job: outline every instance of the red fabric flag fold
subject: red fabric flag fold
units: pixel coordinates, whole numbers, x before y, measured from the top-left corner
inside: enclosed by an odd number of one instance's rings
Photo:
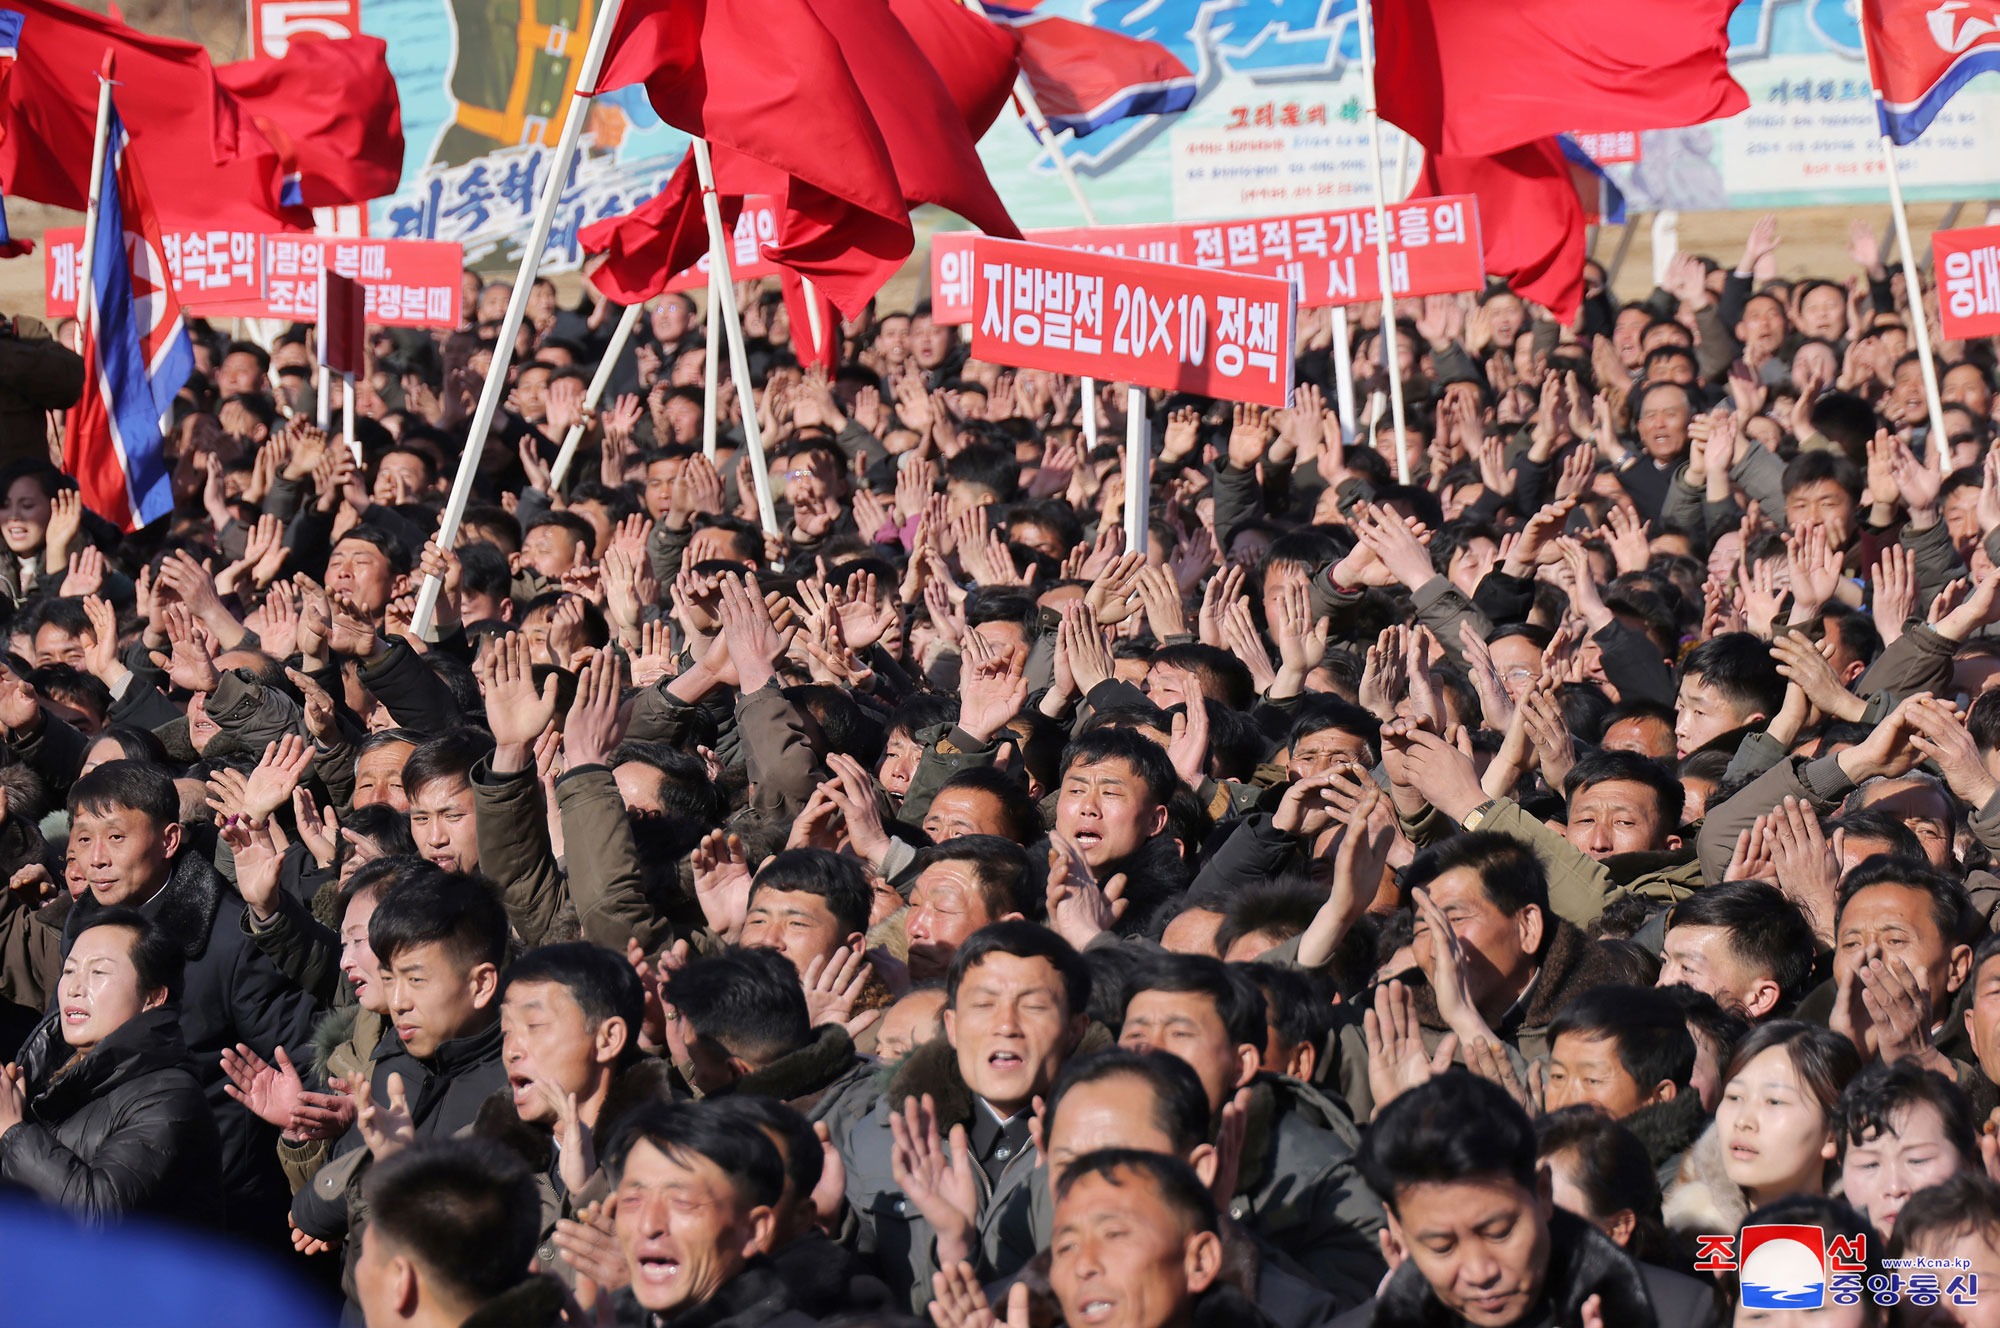
[[[355,204],[393,192],[400,179],[405,151],[398,92],[386,61],[386,43],[378,37],[359,36],[333,41],[292,41],[285,57],[244,60],[217,67],[216,76],[298,176],[303,203],[309,207]]]
[[[804,0],[637,0],[622,7],[598,90],[642,83],[663,121],[710,142],[718,192],[729,197],[761,192],[779,197],[785,213],[770,256],[811,275],[843,310],[856,313],[913,249],[913,233],[886,147],[836,41]],[[693,264],[707,248],[699,188],[690,156],[660,195],[633,213],[596,224],[581,233],[585,249],[609,255],[592,279],[611,298],[627,302],[657,293],[671,276]]]
[[[1659,129],[1686,126],[1747,110],[1748,96],[1729,74],[1727,22],[1736,0],[1422,0],[1376,7],[1376,84],[1380,113],[1432,151],[1460,157],[1488,156],[1561,132]]]
[[[280,155],[219,79],[205,49],[197,44],[144,34],[107,18],[54,0],[9,0],[9,8],[21,14],[14,59],[0,88],[0,188],[10,194],[82,211],[86,203],[98,93],[97,71],[108,50],[115,54],[119,105],[130,135],[129,150],[145,171],[165,226],[255,230],[310,229],[311,211],[296,203],[296,183]]]
[[[1564,325],[1572,321],[1581,303],[1586,252],[1584,212],[1558,140],[1551,137],[1489,156],[1462,157],[1427,154],[1412,198],[1472,193],[1477,196],[1485,267],[1488,273],[1505,277],[1511,289],[1524,299],[1547,307]]]
[[[976,36],[948,15],[911,8],[938,51],[966,42],[985,52],[951,86],[884,0],[705,0],[695,4],[648,2],[623,10],[600,88],[643,82],[661,118],[711,144],[718,195],[733,201],[757,192],[778,197],[783,211],[778,241],[765,247],[766,256],[808,278],[846,315],[854,316],[914,248],[907,211],[918,203],[938,203],[996,235],[1018,235],[980,163],[966,119],[997,98],[992,85],[1013,76],[997,42]],[[585,249],[608,254],[592,281],[609,296],[627,302],[656,293],[707,250],[699,190],[691,164],[686,161],[661,194],[631,214],[596,224],[581,233]]]

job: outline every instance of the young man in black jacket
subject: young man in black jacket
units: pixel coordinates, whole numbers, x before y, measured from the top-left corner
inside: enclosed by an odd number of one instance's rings
[[[296,1230],[312,1240],[329,1243],[352,1236],[367,1214],[359,1181],[366,1169],[419,1140],[451,1137],[473,1123],[484,1100],[507,1086],[498,1013],[501,968],[506,959],[510,928],[492,885],[480,878],[433,869],[414,872],[382,899],[369,923],[369,943],[380,965],[388,1003],[390,1030],[375,1050],[373,1077],[358,1090],[359,1115],[312,1183],[294,1197],[291,1217]]]

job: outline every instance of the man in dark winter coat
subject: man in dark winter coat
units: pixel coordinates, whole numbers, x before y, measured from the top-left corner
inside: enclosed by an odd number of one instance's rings
[[[805,1326],[812,1321],[796,1309],[791,1285],[764,1251],[773,1245],[786,1171],[779,1149],[761,1127],[719,1102],[676,1105],[647,1104],[622,1121],[602,1161],[617,1196],[616,1230],[631,1284],[616,1297],[628,1312],[636,1301],[640,1321],[653,1328],[669,1322],[680,1328],[761,1328],[774,1323]]]
[[[480,878],[433,870],[427,875],[413,874],[382,899],[369,923],[369,944],[379,962],[388,999],[390,1030],[375,1050],[373,1080],[360,1091],[358,1117],[308,1187],[294,1197],[291,1217],[298,1230],[321,1242],[349,1239],[350,1273],[359,1227],[368,1212],[360,1180],[365,1170],[409,1144],[424,1139],[451,1137],[474,1123],[484,1100],[507,1085],[497,995],[510,936],[505,912],[490,884]]]
[[[1716,1322],[1712,1290],[1693,1279],[1636,1262],[1587,1221],[1554,1208],[1549,1172],[1537,1167],[1535,1130],[1527,1114],[1498,1084],[1453,1070],[1398,1096],[1378,1110],[1359,1152],[1362,1171],[1387,1204],[1391,1234],[1406,1255],[1375,1299],[1336,1320],[1334,1328],[1443,1328],[1448,1325],[1503,1328],[1579,1323],[1592,1303],[1601,1324],[1709,1328]]]
[[[671,976],[662,993],[680,1017],[697,1090],[705,1096],[736,1093],[770,1096],[809,1116],[871,1070],[856,1054],[850,1034],[835,1022],[814,1029],[796,968],[777,950],[733,948],[721,954],[692,960]]]
[[[365,1190],[374,1219],[363,1232],[354,1272],[358,1300],[367,1328],[394,1328],[417,1323],[457,1324],[461,1328],[552,1328],[563,1320],[564,1288],[552,1277],[527,1273],[538,1241],[534,1178],[516,1156],[487,1140],[432,1140],[402,1150],[371,1172]]]
[[[309,1060],[312,1030],[320,1008],[313,997],[294,986],[259,950],[243,926],[244,905],[198,851],[184,845],[177,790],[158,767],[122,759],[101,765],[74,783],[68,804],[72,825],[69,853],[84,873],[89,891],[69,914],[64,937],[65,954],[93,913],[108,907],[133,907],[180,945],[186,967],[179,1027],[221,1134],[223,1183],[229,1228],[267,1241],[275,1238],[289,1190],[275,1156],[276,1131],[226,1094],[221,1051],[246,1043],[268,1060],[281,1045],[297,1060]]]

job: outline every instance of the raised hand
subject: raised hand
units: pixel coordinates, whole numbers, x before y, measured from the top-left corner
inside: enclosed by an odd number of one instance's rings
[[[1374,1008],[1363,1012],[1363,1032],[1367,1052],[1369,1085],[1376,1116],[1398,1096],[1448,1071],[1458,1045],[1457,1035],[1448,1032],[1440,1040],[1434,1053],[1425,1050],[1422,1028],[1416,1017],[1413,998],[1400,980],[1392,980],[1376,987]]]
[[[1100,888],[1080,848],[1069,837],[1058,832],[1052,834],[1048,853],[1049,873],[1046,901],[1048,926],[1080,951],[1100,934],[1110,930],[1124,913],[1129,902],[1122,897],[1125,880],[1123,875],[1114,876]]]
[[[690,856],[695,893],[709,924],[720,936],[732,941],[739,934],[746,916],[752,878],[743,844],[736,835],[718,829],[706,834]]]
[[[475,668],[485,697],[488,724],[497,745],[492,762],[495,773],[513,773],[527,769],[534,742],[553,724],[558,702],[558,678],[550,673],[538,691],[534,679],[529,645],[523,633],[509,633],[497,638]]]
[[[402,1076],[392,1073],[386,1083],[386,1101],[375,1100],[370,1083],[364,1081],[356,1087],[357,1124],[374,1160],[379,1163],[415,1142],[415,1128]]]
[[[948,1152],[940,1136],[936,1105],[930,1094],[905,1098],[900,1111],[890,1111],[892,1175],[899,1188],[937,1232],[937,1256],[942,1266],[954,1266],[972,1257],[976,1223],[981,1204],[980,1178],[976,1175],[964,1124],[951,1127]]]
[[[165,613],[168,638],[171,644],[171,655],[149,650],[149,659],[166,672],[171,683],[192,692],[210,693],[219,685],[220,675],[215,665],[209,640],[185,604],[168,604]]]

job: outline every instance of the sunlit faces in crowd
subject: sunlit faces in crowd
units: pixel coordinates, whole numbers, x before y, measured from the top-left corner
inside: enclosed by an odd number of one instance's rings
[[[1005,1119],[1028,1107],[1033,1097],[1046,1092],[1087,1026],[1086,998],[1089,978],[1080,960],[1060,939],[1031,923],[1000,923],[972,937],[956,956],[943,1024],[967,1086]]]
[[[1838,1155],[1839,1094],[1861,1065],[1852,1042],[1829,1030],[1792,1021],[1780,1021],[1756,1028],[1737,1048],[1728,1067],[1714,1125],[1722,1148],[1725,1175],[1741,1189],[1752,1210],[1789,1195],[1824,1195],[1830,1162]]]
[[[1155,1152],[1120,1151],[1086,1154],[1071,1164],[1057,1190],[1051,1246],[1050,1283],[1069,1324],[1094,1328],[1173,1328],[1190,1322],[1192,1301],[1217,1281],[1224,1263],[1214,1202],[1196,1175],[1182,1162]]]
[[[1842,1197],[1864,1214],[1885,1238],[1891,1235],[1903,1207],[1916,1192],[1941,1183],[1959,1172],[1982,1168],[1968,1105],[1955,1084],[1943,1075],[1908,1062],[1889,1065],[1874,1062],[1848,1084],[1840,1102],[1844,1121],[1840,1177]]]

